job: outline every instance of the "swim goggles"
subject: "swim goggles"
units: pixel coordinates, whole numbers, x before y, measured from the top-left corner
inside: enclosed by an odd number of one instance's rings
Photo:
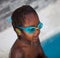
[[[43,27],[43,23],[39,22],[38,26],[36,27],[32,26],[24,27],[17,26],[17,28],[21,29],[30,34],[34,33],[36,30],[37,29],[41,29]]]

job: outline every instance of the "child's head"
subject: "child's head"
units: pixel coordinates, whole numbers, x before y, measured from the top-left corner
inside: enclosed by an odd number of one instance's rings
[[[17,35],[22,36],[25,38],[29,40],[32,40],[32,39],[37,38],[40,32],[40,30],[38,28],[33,28],[33,29],[31,29],[31,27],[37,27],[38,25],[40,26],[39,23],[40,23],[38,16],[36,12],[31,6],[25,5],[15,10],[12,15],[11,19],[12,18],[12,25],[13,25],[13,27],[17,34]],[[32,30],[29,30],[29,28]],[[22,31],[19,33],[19,31]],[[32,31],[30,32],[30,31]],[[35,29],[36,29],[36,30]],[[21,33],[21,34],[20,34]]]

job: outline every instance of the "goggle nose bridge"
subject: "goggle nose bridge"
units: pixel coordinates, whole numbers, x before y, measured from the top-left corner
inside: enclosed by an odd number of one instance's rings
[[[36,29],[39,29],[37,26]]]

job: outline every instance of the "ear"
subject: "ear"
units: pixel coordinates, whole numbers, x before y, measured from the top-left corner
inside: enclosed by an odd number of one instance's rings
[[[21,30],[17,28],[15,28],[17,34],[20,35],[21,35]]]

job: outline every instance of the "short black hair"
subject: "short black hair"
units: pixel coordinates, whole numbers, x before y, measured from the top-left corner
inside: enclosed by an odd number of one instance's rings
[[[12,19],[12,24],[14,28],[17,26],[23,26],[23,24],[25,20],[25,15],[30,14],[28,13],[33,13],[38,16],[35,10],[29,5],[23,5],[23,6],[18,8],[13,12],[11,17]]]

